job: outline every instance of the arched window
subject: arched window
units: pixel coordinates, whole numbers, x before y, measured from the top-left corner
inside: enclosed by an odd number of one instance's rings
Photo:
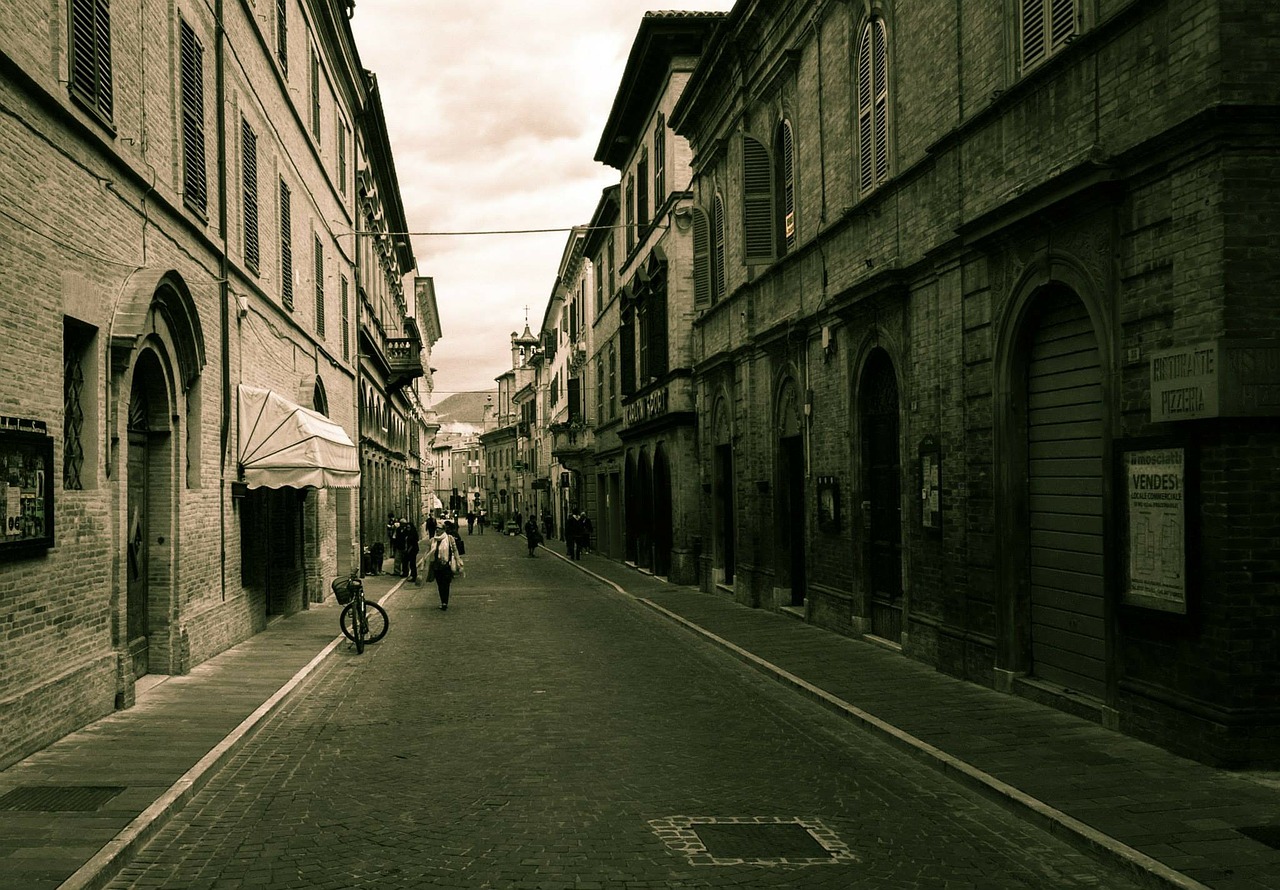
[[[880,17],[873,17],[868,20],[863,29],[857,52],[857,109],[858,171],[859,191],[863,192],[873,189],[888,178],[889,155],[888,144],[888,86],[887,37],[884,22]]]

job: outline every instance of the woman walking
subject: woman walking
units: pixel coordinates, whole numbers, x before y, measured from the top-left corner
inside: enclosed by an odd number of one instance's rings
[[[529,557],[534,557],[536,548],[543,538],[538,528],[537,520],[531,514],[525,525],[524,529],[528,545]]]
[[[457,548],[453,538],[447,531],[444,525],[440,523],[426,553],[430,573],[429,577],[433,577],[436,583],[440,600],[440,610],[447,611],[451,585],[454,575],[454,567],[457,563]]]

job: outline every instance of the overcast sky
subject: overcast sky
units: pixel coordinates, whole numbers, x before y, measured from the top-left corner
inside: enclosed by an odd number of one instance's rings
[[[476,0],[357,0],[352,24],[363,64],[378,77],[410,232],[443,232],[567,227],[588,222],[603,188],[619,181],[619,172],[592,160],[643,12],[650,9],[730,10],[733,0]],[[523,328],[526,316],[534,333],[539,329],[568,232],[550,234],[431,237],[416,235],[411,239],[420,274],[434,277],[443,338],[433,349],[436,403],[455,391],[495,389],[494,378],[510,367],[510,334]]]

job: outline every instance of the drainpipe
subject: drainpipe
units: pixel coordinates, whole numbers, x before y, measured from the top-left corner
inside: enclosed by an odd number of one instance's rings
[[[220,258],[219,291],[221,352],[221,401],[219,503],[220,561],[220,590],[222,601],[226,601],[226,569],[227,547],[226,509],[227,487],[226,471],[230,426],[231,381],[229,364],[230,354],[229,309],[228,302],[231,298],[229,282],[230,264],[228,256],[227,191],[227,133],[225,103],[225,55],[224,0],[216,0],[215,13],[215,76],[219,181],[219,233],[221,245]]]

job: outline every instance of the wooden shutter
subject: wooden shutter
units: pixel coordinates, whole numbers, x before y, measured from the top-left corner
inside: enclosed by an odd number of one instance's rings
[[[665,135],[666,131],[665,116],[659,113],[655,129],[654,136],[653,165],[654,193],[653,197],[656,216],[657,208],[661,207],[666,195],[665,160]]]
[[[1047,55],[1045,0],[1021,0],[1021,30],[1022,68],[1026,70],[1044,59]]]
[[[888,176],[888,92],[887,37],[884,22],[880,18],[872,21],[874,91],[873,95],[875,184],[883,182]]]
[[[277,42],[277,57],[282,68],[287,73],[288,68],[287,37],[287,0],[277,0],[276,8]]]
[[[180,52],[183,146],[183,197],[186,204],[203,214],[207,206],[207,185],[205,161],[205,143],[203,93],[203,49],[194,32],[185,20],[180,20]]]
[[[279,227],[281,259],[281,294],[284,307],[293,310],[293,283],[291,229],[291,192],[282,178],[279,184],[280,222]]]
[[[341,289],[340,296],[341,300],[342,340],[342,353],[344,360],[350,357],[350,320],[349,297],[349,282],[344,274],[341,278]]]
[[[70,85],[77,95],[109,120],[113,111],[111,64],[110,13],[108,0],[70,0]]]
[[[871,27],[869,22],[864,28],[859,45],[857,60],[857,133],[859,168],[859,187],[863,192],[874,186],[873,137],[873,111],[874,105]]]
[[[790,121],[784,120],[779,123],[779,136],[778,143],[780,171],[779,183],[781,202],[781,232],[782,246],[789,248],[795,245],[796,237],[795,202],[795,176],[793,130]]]
[[[744,262],[750,265],[771,262],[776,258],[774,243],[775,229],[773,210],[775,204],[772,163],[770,152],[764,143],[747,134],[742,134],[743,237]]]
[[[726,260],[724,214],[724,202],[721,195],[717,194],[714,199],[711,223],[712,237],[711,267],[712,279],[712,302],[724,296],[726,287]]]
[[[581,398],[582,392],[581,379],[577,377],[570,377],[567,381],[567,399],[568,415],[570,423],[582,423],[584,419]]]
[[[242,117],[242,196],[244,239],[244,253],[246,265],[254,272],[258,272],[260,260],[258,185],[256,134]]]
[[[1051,0],[1049,12],[1050,19],[1049,32],[1051,43],[1050,52],[1055,51],[1067,42],[1076,32],[1076,5],[1075,0]]]
[[[320,82],[319,59],[317,53],[313,46],[310,56],[311,130],[318,143],[321,138],[320,103]]]
[[[712,270],[710,222],[705,211],[697,207],[691,207],[694,290],[694,301],[695,309],[706,309],[712,305]]]
[[[314,236],[314,243],[315,305],[315,329],[318,336],[323,339],[325,333],[325,308],[323,247],[319,236]]]

